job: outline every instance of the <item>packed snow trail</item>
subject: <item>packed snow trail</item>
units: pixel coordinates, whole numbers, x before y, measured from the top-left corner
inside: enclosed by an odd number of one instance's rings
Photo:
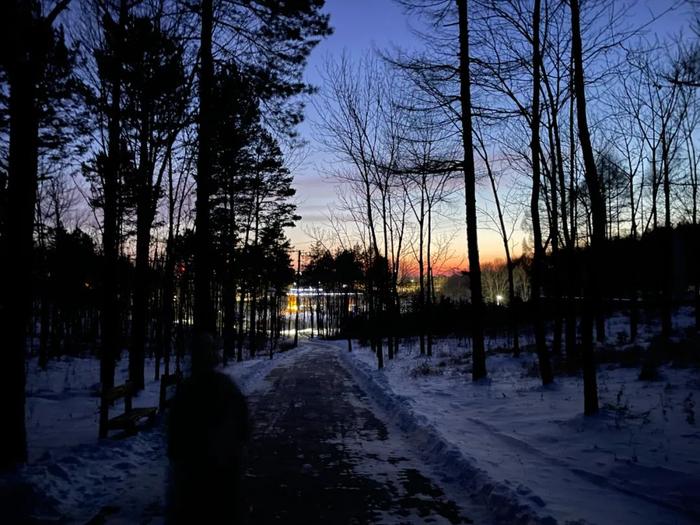
[[[472,508],[465,513],[465,508],[449,498],[432,473],[416,459],[417,453],[399,431],[388,426],[340,362],[338,350],[323,344],[303,343],[314,350],[301,353],[293,361],[277,367],[266,378],[272,384],[266,391],[250,399],[254,429],[248,456],[248,467],[245,483],[250,524],[286,523],[323,524],[421,524],[426,523],[447,524],[470,523],[484,520],[478,516],[481,512]]]

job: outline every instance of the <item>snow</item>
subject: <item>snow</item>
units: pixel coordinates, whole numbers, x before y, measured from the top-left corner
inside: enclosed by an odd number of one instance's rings
[[[28,363],[27,388],[27,433],[29,460],[21,473],[22,480],[29,485],[41,503],[31,505],[44,509],[43,519],[68,518],[68,523],[85,523],[101,511],[108,513],[118,500],[120,506],[142,509],[152,505],[155,512],[162,503],[159,498],[165,485],[167,461],[161,419],[154,427],[122,440],[98,440],[99,386],[99,360],[91,357],[65,357],[48,362],[47,370],[41,370],[35,358]],[[147,358],[145,372],[146,388],[133,399],[133,407],[158,406],[159,383],[153,380],[155,361]],[[125,353],[118,362],[115,372],[115,384],[122,384],[128,376],[128,359]],[[124,408],[118,403],[112,410],[117,413]]]
[[[700,431],[697,413],[700,396],[700,371],[695,368],[661,367],[658,381],[639,381],[639,369],[601,364],[598,375],[601,413],[594,417],[583,417],[582,380],[578,377],[558,377],[553,387],[543,388],[536,373],[536,357],[526,352],[518,359],[498,350],[504,340],[495,337],[488,342],[488,380],[475,384],[470,379],[468,349],[453,338],[435,342],[433,358],[420,357],[416,340],[403,343],[396,360],[385,360],[385,370],[377,371],[374,353],[356,343],[348,353],[345,342],[308,341],[291,351],[227,365],[222,371],[232,377],[247,396],[270,386],[265,379],[275,367],[295,359],[300,353],[332,348],[391,425],[400,428],[422,461],[431,467],[446,487],[475,504],[488,506],[496,521],[503,523],[628,523],[683,524],[700,522]],[[67,523],[84,523],[99,513],[116,515],[109,523],[139,521],[151,514],[151,524],[160,522],[168,470],[162,415],[153,427],[123,440],[97,440],[99,361],[93,358],[67,357],[51,361],[44,372],[33,359],[27,365],[27,418],[29,462],[18,475],[35,496],[34,515],[45,520],[69,517]],[[146,388],[134,400],[134,406],[157,406],[159,383],[153,380],[154,360],[146,360]],[[628,324],[623,315],[608,320],[608,337],[621,349],[632,347],[624,341]],[[640,325],[639,345],[646,346],[658,332],[658,326],[651,322]],[[676,316],[675,324],[680,335],[693,323],[690,309]],[[121,384],[128,375],[128,358],[124,354],[118,365],[114,381]],[[0,479],[0,488],[14,480]]]
[[[443,466],[445,475],[460,482],[467,493],[477,493],[503,522],[648,523],[694,523],[700,519],[700,431],[695,422],[695,404],[700,397],[700,372],[696,369],[662,368],[660,382],[638,381],[639,369],[604,366],[598,374],[602,412],[596,417],[583,417],[582,380],[577,377],[559,377],[555,385],[543,389],[535,372],[535,358],[527,353],[518,359],[502,353],[490,352],[487,359],[488,380],[475,384],[471,381],[465,351],[454,339],[437,343],[433,358],[419,357],[415,342],[403,345],[396,360],[385,360],[385,370],[377,371],[374,353],[355,344],[353,352],[342,351],[343,360],[359,382],[420,443],[427,461]],[[338,342],[337,347],[344,350],[346,344]]]
[[[164,431],[164,418],[159,416],[154,426],[126,439],[98,440],[99,383],[99,361],[94,358],[63,357],[49,362],[46,370],[41,370],[35,358],[28,363],[27,388],[27,430],[29,461],[20,473],[21,481],[29,486],[38,499],[30,504],[46,519],[69,518],[68,523],[85,523],[100,512],[106,515],[118,512],[118,520],[111,519],[110,523],[121,520],[125,523],[139,521],[150,511],[154,517],[151,523],[157,523],[162,515],[168,464]],[[274,367],[293,359],[301,348],[275,355],[271,361],[267,355],[237,363],[232,363],[221,370],[232,377],[246,396],[266,386],[265,377]],[[158,405],[159,383],[153,380],[155,363],[153,359],[146,359],[146,388],[133,399],[134,407]],[[125,353],[118,363],[115,373],[115,384],[123,383],[128,376],[128,358]],[[118,404],[113,410],[118,412],[121,408]]]
[[[32,359],[28,364],[27,387],[27,399],[26,404],[29,459],[30,464],[49,452],[66,447],[96,442],[99,410],[99,360],[92,357],[63,357],[49,362],[46,370],[41,370],[36,359]],[[147,359],[145,368],[146,388],[133,399],[134,407],[158,405],[159,383],[153,380],[155,363],[154,359]],[[115,384],[123,384],[128,376],[128,358],[125,353],[117,364],[115,371]],[[124,408],[118,404],[113,410],[117,411]]]
[[[271,360],[268,355],[260,356],[254,359],[245,360],[239,363],[231,363],[226,367],[221,370],[230,376],[239,387],[244,395],[248,396],[269,385],[265,380],[268,374],[275,368],[293,361],[300,353],[306,350],[305,346],[302,343],[299,347],[280,353],[275,353]]]

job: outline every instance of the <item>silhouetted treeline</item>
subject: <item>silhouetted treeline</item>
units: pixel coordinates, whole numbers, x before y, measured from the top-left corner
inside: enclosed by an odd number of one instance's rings
[[[55,355],[90,354],[100,356],[100,382],[103,394],[114,386],[115,362],[128,349],[129,379],[139,390],[145,386],[145,356],[156,355],[156,375],[170,367],[170,358],[192,350],[194,369],[198,359],[196,347],[189,346],[190,332],[223,343],[225,359],[272,349],[281,332],[282,295],[294,277],[285,230],[297,221],[289,162],[299,146],[295,129],[304,116],[301,96],[311,91],[302,78],[307,55],[330,30],[322,1],[308,0],[293,3],[217,0],[189,3],[172,0],[9,0],[0,7],[0,243],[3,279],[0,307],[4,362],[0,369],[0,405],[7,421],[0,450],[0,468],[10,467],[26,459],[25,406],[25,368],[28,352],[38,351],[42,367]]]
[[[605,264],[603,273],[593,272],[590,263],[590,250],[586,247],[577,248],[571,253],[562,250],[572,269],[566,276],[568,283],[563,282],[563,274],[555,268],[556,260],[551,253],[544,258],[542,310],[539,315],[530,307],[531,257],[523,256],[516,259],[513,264],[521,271],[514,302],[508,298],[508,279],[505,266],[489,265],[484,269],[487,310],[484,326],[491,334],[501,333],[504,345],[513,309],[522,326],[521,332],[532,334],[529,328],[538,315],[555,338],[558,334],[550,331],[553,324],[567,322],[554,291],[568,286],[573,291],[574,331],[580,342],[584,289],[586,279],[596,279],[603,292],[598,317],[596,339],[606,341],[605,329],[605,320],[613,314],[627,316],[629,325],[625,342],[635,343],[641,319],[656,319],[661,335],[661,320],[664,315],[672,315],[680,307],[688,307],[694,312],[696,329],[700,329],[700,311],[696,289],[700,273],[700,225],[682,224],[669,230],[660,228],[636,238],[630,237],[611,238],[604,243]],[[358,248],[333,252],[317,246],[310,252],[302,274],[302,286],[307,286],[306,295],[300,301],[305,313],[303,327],[311,326],[318,336],[359,338],[369,343],[376,312],[371,309],[372,296],[382,292],[375,286],[367,286],[373,271],[367,264],[368,257]],[[402,338],[426,336],[426,331],[432,336],[471,336],[470,326],[460,320],[471,315],[471,298],[469,294],[469,274],[465,273],[438,282],[432,308],[428,310],[413,279],[407,276],[397,287],[400,315],[393,319],[393,327],[384,329]],[[674,254],[673,284],[671,300],[666,301],[667,279],[659,270],[667,261],[666,247],[673,246]],[[572,372],[580,368],[580,356],[573,353],[568,358]],[[557,355],[564,355],[568,347],[561,341],[551,341]],[[683,334],[672,326],[673,333]]]

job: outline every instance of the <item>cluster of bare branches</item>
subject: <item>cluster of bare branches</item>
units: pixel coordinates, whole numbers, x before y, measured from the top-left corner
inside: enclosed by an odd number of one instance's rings
[[[650,28],[669,13],[688,8],[685,2],[675,2],[636,25],[629,22],[634,6],[600,1],[516,0],[400,0],[422,45],[417,52],[393,48],[354,63],[347,57],[328,65],[320,106],[319,138],[340,162],[334,173],[343,183],[342,200],[349,227],[336,212],[332,223],[348,245],[353,226],[364,246],[386,260],[395,284],[401,258],[414,260],[418,278],[417,306],[427,320],[435,298],[433,274],[436,224],[456,223],[439,215],[460,193],[465,203],[475,380],[485,376],[480,327],[484,304],[477,232],[490,227],[499,234],[505,261],[503,274],[489,270],[487,297],[502,296],[511,309],[509,325],[514,353],[519,353],[518,303],[528,300],[543,384],[554,381],[550,357],[565,354],[568,371],[584,370],[587,414],[597,411],[594,353],[595,341],[605,341],[606,292],[600,278],[609,269],[609,245],[658,233],[671,239],[680,224],[698,225],[698,180],[696,71],[697,47],[688,41],[649,40]],[[659,287],[664,337],[671,335],[675,280],[669,278]],[[636,337],[641,276],[635,277],[627,287],[632,338]],[[430,354],[430,329],[421,329],[421,351]],[[517,250],[517,235],[524,234],[532,253]],[[524,270],[529,276],[527,287],[515,283]],[[673,262],[668,262],[662,274],[673,274]]]

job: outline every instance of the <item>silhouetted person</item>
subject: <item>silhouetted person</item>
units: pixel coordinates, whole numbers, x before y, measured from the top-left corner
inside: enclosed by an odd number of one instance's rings
[[[170,459],[170,476],[167,506],[167,520],[169,524],[239,523],[241,514],[239,502],[242,471],[243,449],[249,433],[248,410],[244,396],[232,380],[214,369],[217,361],[211,338],[206,336],[199,339],[195,352],[199,352],[200,361],[191,378],[184,381],[179,386],[170,411],[168,423],[168,455]]]

